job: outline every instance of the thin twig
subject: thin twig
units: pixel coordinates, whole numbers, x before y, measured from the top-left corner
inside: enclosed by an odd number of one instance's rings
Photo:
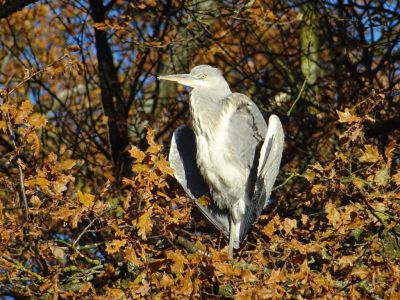
[[[290,173],[290,176],[288,178],[287,177],[283,183],[273,188],[272,191],[274,191],[287,184],[292,178],[297,177],[304,177],[303,175],[296,173]]]
[[[14,259],[11,257],[7,256],[3,256],[3,258],[13,265],[15,268],[21,271],[29,274],[30,275],[34,276],[37,280],[42,281],[44,281],[44,278],[38,274],[24,267],[18,260]]]
[[[7,125],[7,127],[10,137],[11,135],[13,150],[15,151],[17,158],[17,164],[19,176],[20,194],[20,198],[21,198],[24,209],[24,214],[25,220],[28,220],[29,216],[29,210],[28,205],[25,188],[24,185],[24,173],[21,165],[18,160],[19,158],[18,148],[17,145],[16,136],[14,131],[9,120],[7,113],[3,112],[2,111],[2,115]],[[7,102],[9,92],[6,96],[6,100]]]
[[[298,95],[294,102],[287,113],[287,116],[291,116],[290,115],[294,107],[298,101],[300,99],[305,87],[307,80],[308,79],[305,79]]]
[[[74,248],[77,243],[81,238],[87,231],[92,225],[95,221],[96,219],[95,217],[84,229],[79,235],[73,243],[72,245]]]

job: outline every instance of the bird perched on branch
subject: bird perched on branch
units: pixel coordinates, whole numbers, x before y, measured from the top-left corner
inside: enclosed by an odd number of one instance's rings
[[[193,130],[186,126],[182,126],[175,130],[171,143],[169,158],[175,177],[185,190],[195,201],[202,212],[218,229],[223,231],[229,239],[229,257],[233,259],[233,250],[238,248],[259,216],[261,212],[268,204],[271,191],[279,170],[284,141],[284,135],[280,119],[275,115],[271,115],[267,125],[260,111],[251,99],[243,94],[232,93],[220,70],[207,65],[199,65],[192,69],[190,74],[167,75],[158,77],[159,79],[174,81],[192,88],[190,99],[190,107],[193,118]],[[211,197],[211,202],[206,206],[196,199],[203,195]]]

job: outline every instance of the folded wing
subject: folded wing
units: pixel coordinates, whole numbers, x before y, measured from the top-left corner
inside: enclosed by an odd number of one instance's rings
[[[223,231],[226,236],[229,236],[229,211],[220,209],[211,201],[208,207],[201,204],[198,200],[198,198],[204,195],[211,199],[211,196],[209,188],[197,166],[196,157],[196,147],[195,136],[193,130],[187,126],[181,126],[175,130],[172,138],[169,156],[170,165],[174,170],[175,177],[184,189],[187,194],[193,199],[200,210],[217,229]]]

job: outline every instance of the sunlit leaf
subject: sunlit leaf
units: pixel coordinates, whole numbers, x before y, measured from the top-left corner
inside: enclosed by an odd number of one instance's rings
[[[87,207],[92,207],[94,203],[95,197],[94,195],[87,193],[83,193],[79,190],[78,189],[77,194],[79,199],[82,204]]]
[[[343,112],[336,110],[338,111],[336,111],[339,117],[339,122],[342,123],[346,123],[351,124],[355,122],[358,122],[362,119],[356,115],[351,113],[348,108],[345,108],[345,111]]]
[[[359,158],[360,161],[363,162],[369,162],[373,163],[376,162],[382,158],[379,153],[377,146],[373,145],[365,145],[365,149],[362,153],[362,154]]]

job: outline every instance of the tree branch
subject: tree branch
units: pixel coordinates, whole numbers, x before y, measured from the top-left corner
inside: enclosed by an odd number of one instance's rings
[[[39,0],[9,0],[0,5],[0,19],[5,18],[18,11],[22,9],[26,6],[33,3],[37,2]]]

